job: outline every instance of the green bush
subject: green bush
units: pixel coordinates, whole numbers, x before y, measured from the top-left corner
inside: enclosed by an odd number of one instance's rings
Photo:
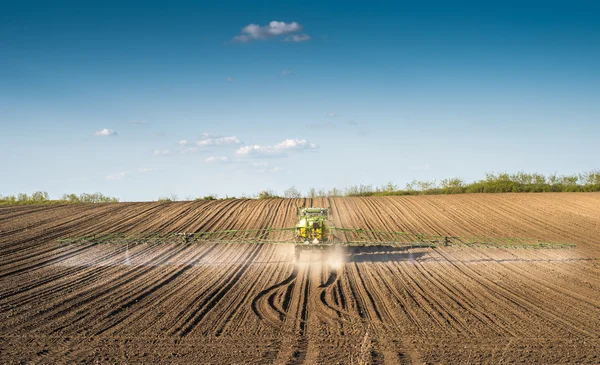
[[[283,196],[286,198],[301,198],[302,196],[301,192],[294,186],[293,186],[285,190],[284,191]]]
[[[257,199],[265,199],[280,198],[280,197],[276,195],[276,193],[272,190],[268,189],[262,191],[257,194]]]
[[[453,178],[445,179],[440,182],[419,180],[414,180],[407,184],[405,189],[398,189],[397,185],[390,182],[380,187],[374,189],[371,185],[355,185],[347,187],[342,193],[336,188],[329,191],[326,196],[391,196],[414,195],[456,194],[471,193],[509,193],[532,192],[538,193],[543,192],[600,192],[600,170],[573,175],[567,175],[559,176],[555,174],[548,176],[536,173],[529,174],[524,172],[518,172],[513,174],[505,173],[486,173],[484,179],[469,183],[459,178]],[[312,187],[307,197],[317,197],[319,193]]]
[[[178,201],[178,196],[175,194],[170,194],[169,196],[165,196],[161,197],[158,198],[157,202],[171,202]]]
[[[211,194],[206,196],[205,196],[200,200],[206,200],[208,201],[213,200],[217,200],[217,195],[215,194]]]
[[[11,205],[18,204],[54,204],[61,203],[65,204],[80,203],[109,203],[118,202],[119,198],[109,197],[99,193],[94,193],[90,194],[86,193],[80,195],[72,194],[64,194],[60,199],[54,200],[50,199],[49,194],[44,191],[37,191],[29,195],[25,193],[20,193],[15,196],[0,197],[0,204],[7,204]]]

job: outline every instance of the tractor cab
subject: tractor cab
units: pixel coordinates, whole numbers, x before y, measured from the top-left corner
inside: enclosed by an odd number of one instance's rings
[[[296,238],[298,242],[303,242],[306,244],[317,244],[329,240],[329,228],[328,224],[329,212],[328,208],[298,208],[298,222],[296,226]]]

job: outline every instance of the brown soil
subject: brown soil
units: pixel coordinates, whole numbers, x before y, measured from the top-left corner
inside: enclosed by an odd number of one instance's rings
[[[237,200],[202,202],[0,207],[0,363],[305,363],[386,363],[600,363],[600,193],[551,193],[404,197],[268,200]],[[319,253],[306,253],[295,263],[293,245],[247,244],[69,244],[57,242],[58,238],[108,232],[185,232],[294,226],[296,206],[332,206],[336,226],[468,236],[478,235],[535,238],[577,244],[576,249],[481,249],[457,247],[403,251],[358,250],[333,253],[327,259]]]

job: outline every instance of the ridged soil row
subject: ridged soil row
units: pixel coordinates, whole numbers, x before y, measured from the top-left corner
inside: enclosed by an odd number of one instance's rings
[[[97,213],[85,218],[67,219],[67,222],[56,222],[56,226],[47,228],[43,227],[39,227],[34,230],[38,234],[27,242],[34,243],[23,245],[18,241],[13,244],[20,249],[11,256],[5,258],[7,261],[0,271],[0,276],[12,275],[23,272],[28,272],[46,267],[79,254],[85,249],[78,245],[64,244],[48,244],[48,242],[64,237],[69,234],[78,235],[82,235],[93,231],[101,232],[109,227],[104,221],[119,215],[114,213],[116,205],[106,205],[96,209]],[[127,205],[124,210],[119,214],[126,214],[131,213],[130,209],[133,205]],[[93,221],[95,224],[85,224],[89,221]],[[87,228],[87,232],[82,231]]]
[[[212,261],[230,258],[230,260],[241,260],[245,258],[246,253],[243,249],[238,251],[216,244],[205,244],[203,245],[189,245],[192,251],[188,253],[189,258],[186,264],[175,264],[150,283],[140,291],[128,297],[118,305],[114,305],[108,319],[100,322],[96,327],[96,332],[111,336],[118,335],[136,336],[143,335],[155,336],[170,331],[176,324],[178,313],[189,310],[189,301],[196,296],[209,291],[217,286],[222,277],[224,266],[206,263]],[[204,278],[200,282],[198,278]]]
[[[482,276],[507,277],[502,283],[510,282],[510,286],[506,288],[519,296],[540,304],[544,309],[544,314],[561,317],[579,328],[585,329],[596,336],[600,335],[598,319],[596,314],[600,312],[600,302],[591,298],[586,295],[578,294],[570,290],[568,283],[563,286],[555,284],[553,280],[545,279],[541,274],[539,264],[528,264],[524,270],[523,265],[512,262],[504,262],[499,264],[472,266],[472,270]],[[575,313],[569,309],[575,306],[579,307]],[[535,271],[534,275],[529,271]]]
[[[383,362],[388,364],[403,363],[420,363],[421,360],[409,343],[402,337],[406,334],[405,327],[410,321],[406,311],[398,310],[397,302],[390,299],[395,297],[393,291],[388,290],[389,286],[385,286],[385,272],[377,270],[378,263],[355,263],[360,280],[360,284],[364,289],[371,303],[372,308],[376,311],[378,321],[371,322],[371,327],[377,339],[377,343],[375,347],[383,356]]]
[[[570,229],[561,222],[555,222],[548,217],[545,208],[542,212],[530,209],[525,213],[522,206],[513,204],[510,201],[500,200],[492,195],[487,203],[487,209],[491,211],[503,221],[508,223],[514,227],[519,227],[518,236],[525,237],[531,236],[540,237],[547,237],[551,239],[557,237],[568,237],[577,241],[585,240],[585,234],[581,235]]]
[[[474,211],[481,211],[485,219],[479,218],[483,230],[477,233],[486,235],[486,231],[494,231],[490,235],[514,237],[524,237],[529,238],[533,237],[555,241],[576,243],[584,248],[595,240],[600,231],[597,222],[600,217],[600,209],[588,213],[596,218],[586,221],[567,213],[570,208],[567,201],[562,207],[553,208],[552,206],[536,205],[535,195],[531,195],[525,198],[512,195],[504,199],[491,195],[484,200],[471,196],[464,196],[465,204],[458,209],[456,215],[468,216]]]
[[[117,215],[111,219],[101,222],[97,225],[93,225],[77,233],[77,235],[102,234],[151,234],[157,232],[161,232],[160,228],[166,228],[172,222],[176,221],[188,211],[193,203],[187,202],[183,202],[179,204],[168,204],[150,203],[144,210],[143,206],[136,206],[134,211],[128,214],[121,214]],[[161,233],[168,233],[166,230]],[[159,229],[153,227],[160,227]]]
[[[291,264],[282,264],[283,259],[288,255],[283,256],[279,247],[271,245],[265,247],[264,251],[269,251],[256,259],[263,263],[251,266],[248,271],[248,275],[245,275],[239,283],[239,289],[235,291],[225,305],[221,306],[211,315],[211,319],[207,318],[206,322],[211,324],[209,331],[217,336],[225,335],[228,336],[238,336],[242,333],[258,333],[260,330],[261,323],[251,309],[252,303],[259,288],[263,288],[268,286],[275,280],[280,281],[289,273]]]
[[[232,274],[232,280],[223,284],[224,288],[228,291],[218,293],[219,298],[218,305],[214,302],[210,311],[206,311],[200,320],[196,319],[197,326],[198,330],[190,333],[190,336],[221,336],[226,329],[233,327],[240,326],[244,319],[248,319],[249,315],[253,319],[255,318],[251,313],[251,302],[253,297],[257,290],[257,286],[270,281],[272,277],[271,275],[279,276],[280,266],[268,264],[258,264],[257,262],[268,260],[276,253],[277,247],[270,245],[264,245],[254,257],[253,247],[248,247],[248,252],[247,256],[251,261],[244,263],[240,269]],[[251,326],[256,327],[257,321],[250,321],[243,327],[246,332]],[[242,322],[232,321],[231,318],[235,316],[243,320]],[[229,335],[236,335],[235,329],[233,332],[225,332]]]
[[[593,261],[586,258],[580,258],[573,254],[572,250],[519,250],[500,249],[496,250],[486,250],[478,253],[477,257],[483,257],[488,258],[490,263],[500,263],[499,267],[507,269],[513,275],[524,278],[551,290],[551,293],[562,293],[573,298],[579,302],[583,302],[600,309],[600,291],[590,290],[600,279],[600,272],[591,270]],[[467,250],[469,257],[475,257],[471,250]]]
[[[308,341],[307,336],[309,325],[309,300],[311,293],[311,283],[310,278],[312,265],[302,264],[296,266],[298,270],[295,280],[296,282],[292,289],[290,297],[291,302],[287,314],[283,319],[286,328],[294,332],[296,336],[292,337],[288,336],[287,341],[282,343],[274,361],[275,364],[298,364],[303,363],[307,353]]]
[[[229,200],[219,201],[204,205],[207,209],[204,209],[200,212],[201,216],[194,219],[198,226],[192,225],[187,225],[191,230],[200,232],[213,231],[228,229],[237,229],[236,223],[238,214],[236,214],[234,219],[229,218],[237,208],[241,210],[248,201]]]
[[[321,260],[310,263],[309,285],[307,309],[308,307],[307,326],[305,330],[305,344],[299,340],[296,351],[304,350],[305,354],[303,357],[303,363],[333,363],[345,360],[340,355],[335,353],[335,348],[342,346],[348,346],[348,342],[351,338],[351,334],[348,330],[343,337],[341,334],[345,330],[342,322],[329,307],[323,305],[321,298],[328,286],[333,284],[337,277],[337,275],[329,266],[322,256]]]
[[[365,361],[365,355],[368,355],[368,362],[382,362],[388,364],[405,363],[409,361],[405,355],[406,351],[401,341],[394,341],[393,338],[399,338],[398,327],[398,322],[391,314],[388,301],[380,291],[381,287],[378,282],[373,283],[373,279],[368,272],[370,270],[361,263],[353,263],[346,265],[346,270],[348,274],[351,294],[356,299],[358,312],[356,313],[361,319],[365,333],[365,342],[364,346],[369,350],[365,353],[361,353],[359,357]]]
[[[420,321],[424,322],[421,328],[427,328],[428,331],[434,332],[450,333],[454,335],[461,332],[461,323],[455,321],[452,315],[447,312],[446,308],[440,301],[438,297],[430,294],[426,285],[421,278],[413,273],[413,269],[411,264],[402,262],[394,267],[397,276],[408,289],[407,293],[414,303],[417,313],[421,312]]]
[[[489,219],[485,211],[481,212],[476,209],[471,209],[465,210],[462,204],[462,200],[454,199],[455,200],[444,199],[444,200],[431,197],[429,200],[432,205],[432,209],[438,216],[441,215],[447,220],[446,229],[443,234],[458,236],[464,236],[485,235],[494,236],[496,232],[494,226],[494,222]]]
[[[257,293],[252,300],[251,305],[252,310],[259,320],[276,329],[281,329],[285,323],[287,318],[287,314],[290,308],[291,296],[294,291],[299,270],[297,264],[291,264],[291,267],[284,271],[289,275]]]
[[[34,300],[39,300],[53,296],[55,292],[66,290],[74,291],[81,285],[85,285],[89,282],[106,276],[110,276],[112,272],[120,269],[118,265],[125,265],[127,259],[136,260],[139,256],[148,255],[155,247],[147,245],[141,245],[129,247],[124,245],[107,245],[100,246],[98,251],[88,247],[89,254],[81,253],[82,265],[72,265],[67,264],[63,266],[55,265],[52,270],[42,275],[27,275],[26,285],[15,282],[15,287],[0,291],[0,304],[13,305],[18,304],[22,305]]]
[[[74,232],[79,228],[85,226],[91,221],[100,221],[126,208],[126,207],[109,206],[91,207],[83,206],[83,208],[89,208],[89,211],[76,215],[64,214],[64,211],[54,219],[45,224],[38,224],[38,217],[29,217],[28,225],[23,228],[21,232],[14,233],[12,234],[8,233],[0,235],[0,249],[2,249],[6,256],[0,258],[5,263],[16,261],[13,256],[18,257],[22,256],[28,258],[42,253],[44,249],[48,249],[43,245],[58,238],[62,238],[70,232]],[[37,252],[40,245],[42,250],[40,253]],[[5,230],[4,224],[0,229]]]
[[[180,294],[180,290],[185,286],[184,278],[186,273],[205,257],[210,255],[218,247],[215,243],[211,245],[191,246],[184,252],[188,263],[184,265],[173,264],[159,269],[154,277],[149,278],[150,280],[130,289],[126,295],[110,297],[100,311],[95,311],[92,317],[94,325],[88,328],[96,335],[113,335],[123,329],[131,330],[135,334],[139,333],[141,328],[151,325],[155,321],[150,321],[156,314],[155,310],[158,304],[167,298]]]
[[[37,211],[49,210],[51,208],[45,205],[44,205],[0,205],[0,224],[5,220],[10,219],[12,220],[21,216],[25,215],[29,215]],[[60,205],[55,205],[51,207],[55,209],[60,208]]]
[[[433,287],[432,291],[440,292],[440,297],[451,306],[453,313],[463,321],[474,334],[469,335],[470,337],[475,336],[485,337],[496,336],[514,336],[515,334],[511,328],[512,318],[505,318],[509,314],[502,312],[494,315],[495,311],[493,310],[498,304],[494,302],[493,305],[490,305],[491,298],[479,295],[477,290],[473,291],[474,287],[468,288],[461,284],[468,278],[457,277],[453,271],[448,269],[448,264],[443,262],[430,264],[417,262],[414,263],[413,269],[417,274],[422,276],[424,282],[427,282],[429,287]]]
[[[36,313],[32,314],[9,326],[9,333],[21,331],[41,332],[44,327],[50,327],[51,332],[54,328],[61,326],[58,322],[63,321],[68,326],[73,316],[88,315],[90,310],[95,310],[94,306],[106,299],[116,294],[131,286],[135,286],[152,278],[152,274],[156,273],[162,264],[166,263],[170,258],[179,256],[187,247],[183,245],[172,247],[163,245],[155,252],[155,256],[152,260],[154,266],[136,266],[118,272],[110,277],[104,277],[97,281],[91,282],[89,287],[84,287],[77,291],[67,293],[49,302],[41,304],[37,307]]]
[[[400,197],[403,199],[388,199],[389,197],[372,198],[380,208],[381,214],[385,216],[388,221],[400,230],[414,233],[435,234],[444,235],[444,227],[447,226],[446,220],[442,215],[441,219],[432,218],[432,213],[421,204],[416,204],[408,197]],[[389,217],[395,217],[392,219]]]
[[[251,263],[259,253],[263,246],[258,244],[253,246],[247,245],[248,254],[247,259],[245,259],[238,264],[232,265],[233,270],[229,270],[223,277],[222,281],[207,293],[196,299],[190,310],[186,313],[182,315],[182,319],[170,333],[181,336],[186,336],[192,332],[204,318],[207,314],[222,298],[239,280],[249,267]]]
[[[318,344],[318,356],[314,362],[321,363],[357,362],[370,360],[375,361],[378,354],[373,357],[370,352],[372,345],[369,335],[365,344],[365,337],[371,324],[366,322],[353,308],[357,308],[356,301],[345,275],[346,263],[335,269],[329,268],[329,277],[322,276],[321,283],[313,296],[313,307],[318,308],[317,312],[321,318],[320,335],[324,340]],[[343,353],[335,351],[340,347],[348,349]],[[355,304],[349,306],[349,301]],[[321,320],[326,317],[328,321]]]
[[[478,318],[482,320],[483,327],[473,324],[473,328],[480,328],[484,330],[494,330],[498,336],[513,337],[537,337],[536,331],[546,331],[554,326],[552,321],[528,306],[522,301],[516,301],[510,297],[500,295],[494,290],[494,286],[505,286],[504,282],[510,284],[505,289],[509,291],[514,295],[532,300],[528,285],[522,292],[514,290],[521,286],[521,278],[501,263],[478,261],[475,265],[454,257],[459,256],[465,258],[472,249],[462,249],[454,251],[444,250],[446,261],[427,263],[414,263],[421,271],[427,272],[451,292],[463,293],[464,299],[457,298],[451,299],[455,303],[459,303],[468,310],[464,315],[476,314],[475,310],[479,313]],[[471,268],[472,272],[457,271],[456,265],[464,265]],[[548,300],[543,297],[537,298],[533,297],[533,301],[541,304]],[[478,335],[482,337],[494,336],[494,334],[485,332]],[[469,303],[477,304],[477,308],[465,305]],[[488,318],[492,321],[486,325],[484,317]],[[492,287],[488,289],[485,283],[491,283]],[[476,271],[477,275],[471,273]]]
[[[63,217],[77,215],[95,208],[89,205],[78,205],[68,208],[61,205],[54,205],[52,206],[27,206],[23,209],[15,210],[10,213],[0,215],[0,231],[4,237],[24,232],[39,225],[47,224]],[[4,242],[0,237],[0,243]]]
[[[581,336],[592,337],[595,335],[587,329],[581,328],[577,325],[565,319],[562,313],[558,313],[548,307],[543,305],[544,303],[529,296],[519,295],[519,293],[515,293],[513,286],[505,286],[495,282],[475,271],[472,267],[461,262],[456,262],[451,260],[451,264],[461,273],[476,280],[485,289],[491,291],[508,303],[517,307],[517,311],[538,317],[538,320],[532,322],[527,327],[533,327],[533,323],[541,323],[546,322],[548,326],[557,328],[555,333],[559,333],[563,336],[576,335]],[[440,250],[436,249],[436,252],[450,260],[451,258]]]

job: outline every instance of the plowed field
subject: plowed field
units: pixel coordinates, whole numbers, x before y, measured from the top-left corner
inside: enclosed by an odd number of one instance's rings
[[[235,200],[164,203],[121,203],[101,205],[0,206],[0,363],[246,363],[309,364],[414,363],[600,363],[600,194],[518,194],[314,199]],[[56,239],[98,233],[154,233],[290,227],[295,223],[297,206],[332,206],[335,226],[462,236],[505,236],[531,238],[578,244],[574,249],[516,249],[451,247],[420,249],[399,252],[371,250],[337,253],[335,261],[324,260],[319,253],[305,253],[295,262],[293,246],[269,244],[177,243],[125,245],[109,243],[67,244]]]

